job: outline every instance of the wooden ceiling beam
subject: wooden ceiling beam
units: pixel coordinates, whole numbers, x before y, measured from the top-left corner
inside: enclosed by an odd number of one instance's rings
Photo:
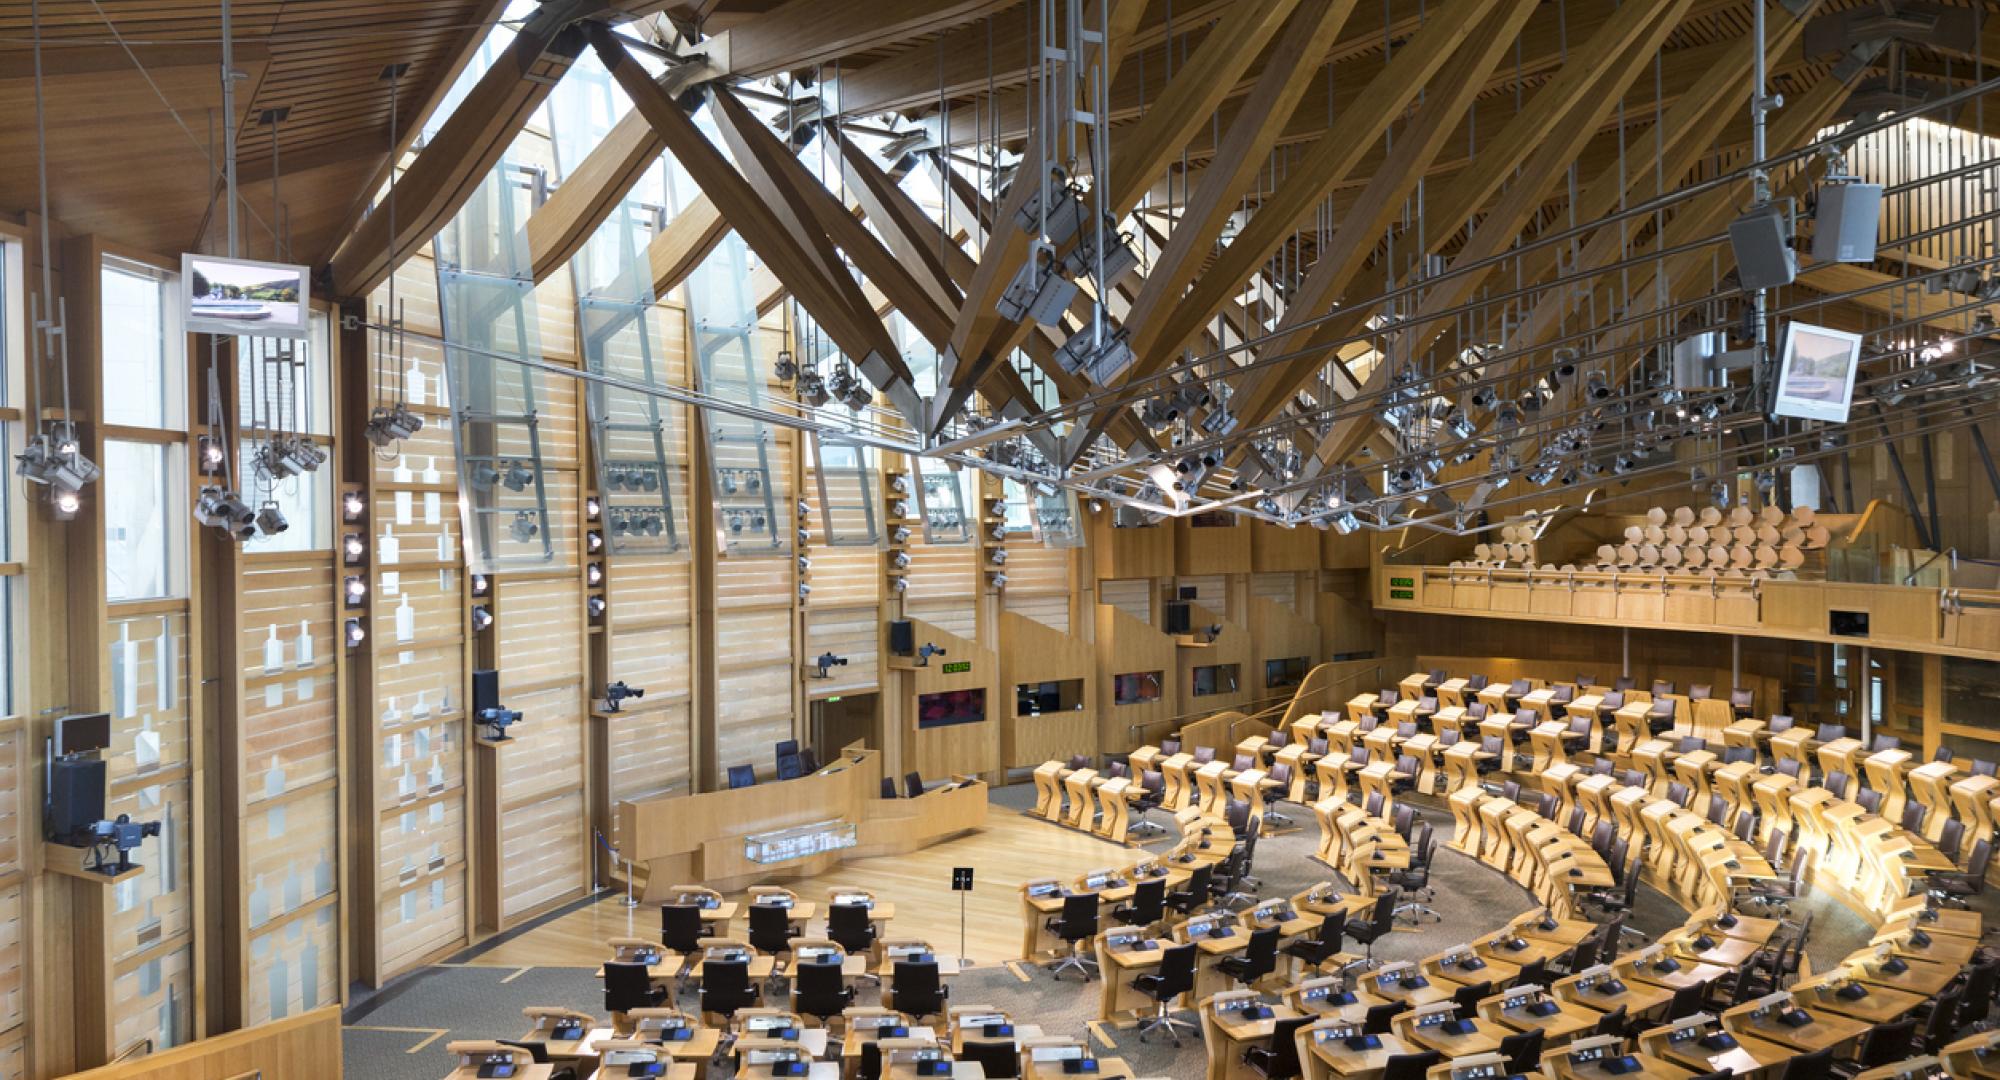
[[[1514,155],[1516,163],[1496,162],[1490,171],[1513,178],[1454,257],[1454,263],[1474,264],[1506,252],[1558,184],[1596,128],[1651,63],[1662,41],[1679,24],[1690,0],[1675,0],[1659,6],[1626,5],[1620,19],[1608,24],[1579,50],[1576,63],[1544,88],[1521,115],[1526,131],[1504,131],[1494,144],[1496,149],[1524,140],[1533,153]],[[1408,328],[1399,330],[1398,350],[1408,344],[1407,356],[1421,353],[1439,329],[1445,313],[1470,299],[1492,274],[1492,268],[1441,278],[1424,296]],[[1464,172],[1440,194],[1446,222],[1462,220],[1489,197],[1498,184],[1487,181],[1485,167]],[[1321,444],[1332,461],[1360,427],[1372,427],[1376,421],[1371,414],[1339,418]],[[1309,340],[1308,349],[1325,347],[1358,331],[1366,310],[1327,324]],[[1361,396],[1383,390],[1393,373],[1391,364],[1379,364],[1359,389]]]
[[[1126,382],[1146,377],[1165,367],[1243,285],[1361,160],[1366,152],[1492,11],[1499,0],[1466,0],[1442,11],[1395,53],[1390,63],[1378,72],[1347,113],[1352,125],[1342,138],[1320,140],[1298,161],[1237,235],[1194,279],[1191,290],[1174,298],[1152,348],[1137,355]],[[1089,434],[1076,443],[1081,448],[1103,430],[1111,410],[1099,409],[1083,422]]]
[[[842,3],[829,0],[791,0],[702,42],[706,64],[689,79],[690,84],[724,77],[757,78],[835,61],[854,52],[886,46],[951,28],[1012,5],[1018,0],[867,0],[863,3]]]
[[[652,296],[663,297],[684,282],[697,266],[716,250],[731,228],[712,199],[704,192],[680,210],[650,241],[647,248],[647,262],[652,282]]]
[[[775,273],[826,330],[847,357],[913,426],[922,423],[925,411],[897,343],[841,256],[841,247],[851,245],[848,254],[874,262],[893,262],[763,121],[726,90],[711,88],[710,100],[722,137],[748,185],[736,195],[752,195],[759,203],[757,238],[740,205],[734,206],[710,185],[720,180],[711,166],[698,175],[677,146],[675,156],[724,210],[724,215],[762,255],[772,245],[786,249],[789,260],[765,258]],[[836,217],[847,222],[846,239],[828,232]],[[656,103],[667,100],[651,80]],[[854,232],[874,246],[868,249],[854,240]],[[692,132],[692,120],[680,117]],[[889,279],[876,278],[879,287]]]
[[[934,433],[942,428],[982,383],[986,372],[1006,358],[991,351],[971,352],[974,343],[992,340],[1003,320],[996,304],[1027,256],[1030,238],[1013,224],[1014,217],[1040,185],[1034,181],[1048,165],[1037,150],[1031,150],[1022,162],[995,219],[957,319],[949,348],[942,361],[940,387],[926,431]],[[1147,0],[1091,0],[1084,15],[1087,25],[1110,25],[1109,39],[1102,48],[1089,49],[1088,63],[1098,66],[1101,78],[1114,79],[1132,32],[1144,12]]]
[[[1241,197],[1261,172],[1276,134],[1318,72],[1302,60],[1322,55],[1354,9],[1354,0],[1308,0],[1299,6],[1224,141],[1219,167],[1208,170],[1164,241],[1163,249],[1146,276],[1126,322],[1134,355],[1152,354],[1164,322],[1163,309],[1179,301],[1204,264]],[[1237,333],[1248,335],[1248,327],[1239,323]],[[1075,445],[1080,452],[1088,443],[1081,438]]]
[[[648,167],[659,160],[665,144],[635,108],[618,119],[594,148],[569,172],[541,206],[533,211],[525,226],[535,282],[539,283],[571,260],[625,198]]]
[[[391,237],[387,212],[369,213],[334,254],[330,268],[332,294],[344,298],[363,298],[398,265],[425,244],[457,214],[582,50],[583,37],[569,24],[602,9],[600,0],[562,0],[544,4],[519,31],[507,50],[481,78],[397,182],[397,235]]]

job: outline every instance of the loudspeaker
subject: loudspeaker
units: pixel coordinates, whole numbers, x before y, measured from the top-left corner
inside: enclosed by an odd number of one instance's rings
[[[1875,257],[1882,193],[1881,185],[1855,182],[1822,186],[1819,193],[1812,253],[1815,261],[1863,263],[1872,261]]]
[[[1191,614],[1189,604],[1184,602],[1173,602],[1165,605],[1165,633],[1183,635],[1191,633]]]
[[[908,620],[893,620],[888,624],[889,632],[889,650],[893,655],[904,656],[913,655],[915,648],[913,623]]]
[[[485,714],[487,710],[500,708],[499,686],[497,669],[475,669],[472,674],[472,717],[477,718]]]
[[[87,846],[87,842],[79,842],[90,826],[105,819],[106,791],[106,763],[98,759],[66,759],[54,762],[44,826],[44,837],[53,842],[75,846]]]
[[[1833,609],[1829,611],[1829,633],[1833,636],[1866,637],[1870,632],[1870,613],[1866,611],[1849,611]]]
[[[1742,288],[1747,291],[1789,285],[1794,281],[1797,271],[1796,255],[1789,247],[1789,221],[1779,208],[1773,206],[1752,210],[1729,225],[1729,234]]]

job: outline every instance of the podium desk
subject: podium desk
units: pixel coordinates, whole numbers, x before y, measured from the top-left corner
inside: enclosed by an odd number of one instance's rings
[[[1711,773],[1712,790],[1710,798],[1720,798],[1728,808],[1728,821],[1733,824],[1742,813],[1755,811],[1756,806],[1753,786],[1761,774],[1755,762],[1737,761],[1720,764]]]
[[[1463,709],[1466,705],[1465,694],[1469,681],[1461,676],[1445,680],[1437,687],[1436,692],[1441,707],[1452,707]]]
[[[1724,748],[1739,748],[1751,750],[1755,754],[1760,751],[1759,738],[1766,730],[1766,721],[1754,718],[1735,719],[1723,729],[1722,736]]]
[[[1649,719],[1650,701],[1633,701],[1628,694],[1628,701],[1613,713],[1614,740],[1612,749],[1614,758],[1628,758],[1639,745],[1652,738]]]
[[[1717,762],[1717,757],[1712,751],[1701,749],[1678,755],[1673,762],[1673,774],[1678,781],[1693,791],[1694,795],[1688,806],[1689,812],[1705,818],[1712,793],[1709,776],[1709,767]]]
[[[1344,704],[1347,722],[1357,725],[1373,715],[1373,711],[1379,696],[1371,691],[1353,696]],[[1351,742],[1347,748],[1351,750]]]
[[[1816,1011],[1846,1016],[1871,1025],[1892,1023],[1929,1001],[1924,995],[1858,981],[1853,983],[1864,991],[1861,997],[1842,997],[1838,988],[1848,982],[1847,971],[1837,967],[1833,971],[1794,984],[1792,992],[1796,1000],[1809,1005]]]
[[[1589,737],[1586,747],[1594,755],[1602,753],[1604,745],[1604,731],[1603,718],[1606,712],[1602,695],[1597,693],[1583,693],[1564,707],[1568,717],[1586,717],[1590,723]]]
[[[1557,1044],[1591,1031],[1602,1015],[1587,1008],[1540,993],[1540,988],[1508,988],[1480,1001],[1477,1008],[1481,1018],[1515,1032],[1542,1031],[1545,1045]],[[1538,998],[1555,1006],[1555,1010],[1547,1015],[1537,1015],[1531,1011],[1529,998]]]
[[[1957,815],[1964,824],[1963,849],[1958,852],[1945,852],[1956,861],[1962,859],[1978,839],[1992,839],[1995,830],[1994,801],[2000,794],[2000,779],[1991,776],[1975,775],[1960,779],[1951,784],[1950,793]]]
[[[1088,830],[1091,825],[1091,818],[1093,809],[1092,784],[1098,775],[1094,769],[1086,768],[1072,771],[1063,779],[1068,798],[1068,806],[1062,823],[1074,828]]]
[[[1847,1057],[1851,1048],[1874,1025],[1855,1018],[1817,1009],[1781,991],[1763,1000],[1753,1000],[1726,1010],[1720,1015],[1724,1028],[1740,1038],[1747,1036],[1801,1053],[1809,1053],[1828,1047],[1836,1047],[1836,1056]],[[1780,1018],[1781,1012],[1794,1007],[1808,1018],[1807,1022],[1796,1026]]]
[[[1141,794],[1142,788],[1127,777],[1119,777],[1105,781],[1096,788],[1098,807],[1096,834],[1117,843],[1125,843],[1131,824],[1131,806]]]
[[[1402,699],[1408,701],[1415,701],[1425,696],[1426,689],[1430,679],[1428,672],[1417,672],[1406,676],[1399,681],[1398,688]]]
[[[1494,682],[1477,692],[1477,701],[1487,706],[1489,714],[1510,713],[1514,711],[1507,705],[1507,694],[1510,684],[1503,682]]]
[[[1101,974],[1098,1018],[1107,1021],[1127,1020],[1143,1014],[1149,1016],[1155,1005],[1155,1000],[1133,988],[1132,983],[1138,976],[1154,972],[1160,965],[1166,950],[1175,947],[1171,940],[1148,937],[1134,928],[1121,931],[1107,931],[1099,935],[1094,946]],[[1177,996],[1184,1001],[1186,994]]]
[[[1866,755],[1866,745],[1857,738],[1847,736],[1819,745],[1816,754],[1823,775],[1839,771],[1850,777],[1851,781],[1858,782],[1861,778],[1862,760]]]
[[[1798,785],[1798,779],[1781,773],[1772,773],[1758,778],[1752,782],[1752,789],[1760,814],[1758,826],[1758,844],[1767,844],[1774,830],[1789,834],[1794,826],[1789,795]]]
[[[1913,797],[1927,810],[1922,830],[1925,839],[1935,843],[1940,839],[1945,822],[1952,816],[1950,786],[1966,774],[1950,761],[1933,761],[1917,766],[1909,772],[1908,779]]]
[[[1225,785],[1228,763],[1218,759],[1194,769],[1193,778],[1195,783],[1197,803],[1204,814],[1217,818],[1224,818],[1224,807],[1228,797]]]
[[[1477,858],[1481,847],[1481,833],[1480,806],[1492,798],[1475,782],[1455,788],[1446,801],[1453,817],[1454,829],[1448,847]]]
[[[1531,691],[1521,699],[1516,711],[1531,713],[1537,723],[1552,721],[1554,717],[1553,712],[1553,701],[1555,689],[1551,687],[1541,687]]]
[[[1242,1015],[1242,1006],[1259,1004],[1256,995],[1247,991],[1232,991],[1215,995],[1203,1002],[1200,1013],[1206,1051],[1208,1080],[1261,1080],[1260,1074],[1242,1060],[1245,1050],[1253,1046],[1267,1044],[1279,1021],[1299,1018],[1301,1014],[1285,1005],[1269,1006],[1272,1016],[1252,1018]]]
[[[1311,1065],[1319,1067],[1319,1072],[1308,1072],[1308,1076],[1328,1076],[1345,1080],[1372,1080],[1382,1075],[1388,1061],[1392,1057],[1417,1053],[1417,1049],[1405,1043],[1394,1034],[1385,1033],[1375,1037],[1380,1044],[1372,1048],[1354,1049],[1342,1037],[1318,1038],[1313,1034],[1317,1024],[1301,1031],[1301,1038],[1312,1060]],[[1345,1027],[1345,1021],[1325,1021],[1329,1028]]]
[[[1674,745],[1662,738],[1647,738],[1634,747],[1631,753],[1632,766],[1646,776],[1648,790],[1657,797],[1664,797],[1671,781],[1670,769],[1667,763],[1667,756]]]
[[[1952,1077],[2000,1078],[2000,1032],[1983,1032],[1957,1040],[1943,1047],[1940,1056]]]
[[[1063,803],[1061,783],[1062,774],[1066,772],[1065,763],[1052,759],[1034,769],[1033,777],[1036,788],[1036,803],[1031,813],[1052,822],[1061,822]]]
[[[1900,822],[1908,799],[1906,779],[1914,759],[1910,751],[1898,747],[1877,752],[1865,758],[1863,762],[1869,787],[1882,794],[1880,813],[1890,821]]]
[[[1276,785],[1269,781],[1268,774],[1262,770],[1253,768],[1236,774],[1228,780],[1230,797],[1243,801],[1248,805],[1250,818],[1260,820],[1265,819],[1268,813],[1266,805],[1267,789]],[[1267,823],[1262,830],[1268,835],[1271,830]]]
[[[1191,753],[1183,752],[1169,756],[1158,763],[1164,783],[1162,806],[1171,813],[1186,809],[1194,802],[1194,783],[1192,772],[1196,767],[1194,757]]]
[[[1497,737],[1500,748],[1500,771],[1510,773],[1515,770],[1518,756],[1514,745],[1511,714],[1490,711],[1487,716],[1478,722],[1478,733],[1481,741],[1488,737]]]

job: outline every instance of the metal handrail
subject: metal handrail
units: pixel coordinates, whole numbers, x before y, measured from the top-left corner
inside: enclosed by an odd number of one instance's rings
[[[1191,719],[1204,719],[1215,714],[1215,710],[1206,712],[1191,713],[1128,724],[1128,738],[1136,736],[1139,732],[1155,726],[1181,724]],[[1383,666],[1378,662],[1372,668],[1350,672],[1323,689],[1331,690],[1366,675],[1380,679]],[[1265,702],[1279,702],[1287,709],[1307,687],[1303,682],[1292,694],[1280,697],[1263,698],[1246,704],[1255,705]],[[1254,719],[1278,709],[1279,705],[1267,705],[1254,712],[1245,712],[1246,719]]]

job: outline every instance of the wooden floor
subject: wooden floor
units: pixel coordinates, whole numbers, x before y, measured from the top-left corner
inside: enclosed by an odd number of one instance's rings
[[[1021,934],[1019,886],[1029,879],[1050,876],[1070,878],[1095,868],[1126,865],[1138,859],[1138,850],[1111,843],[994,805],[983,829],[907,855],[852,860],[832,875],[777,882],[823,904],[828,889],[839,884],[867,889],[898,907],[888,933],[899,939],[917,938],[928,942],[941,954],[967,956],[983,964],[1019,958]],[[658,908],[626,908],[621,898],[608,899],[557,918],[479,955],[471,963],[490,966],[595,965],[605,957],[605,939],[617,936],[658,937]],[[965,953],[959,954],[960,903],[949,887],[953,867],[974,867],[976,888],[965,902]],[[746,927],[740,916],[734,929],[740,935]]]

